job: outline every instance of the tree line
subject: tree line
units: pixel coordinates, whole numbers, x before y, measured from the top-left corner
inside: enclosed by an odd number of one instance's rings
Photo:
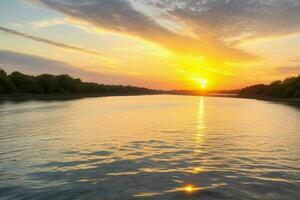
[[[23,74],[17,71],[7,74],[4,70],[0,69],[0,94],[12,94],[16,93],[33,94],[94,94],[113,95],[147,94],[151,94],[166,93],[166,92],[139,87],[119,85],[107,85],[89,82],[83,82],[78,78],[74,78],[66,74],[60,75],[43,74],[35,76]],[[239,96],[256,97],[286,98],[300,98],[300,75],[293,77],[289,77],[282,81],[278,80],[267,85],[263,84],[258,84],[246,87],[239,90],[236,90]],[[177,92],[169,92],[172,94],[178,94],[178,90]]]
[[[118,85],[107,85],[89,82],[83,82],[78,78],[74,78],[66,74],[60,75],[43,74],[35,76],[29,75],[24,74],[17,71],[7,74],[4,70],[0,69],[0,94],[12,94],[16,93],[37,94],[98,94],[122,94],[126,95],[135,94],[150,94],[158,93],[161,91],[138,87]]]
[[[248,97],[255,96],[262,97],[283,98],[299,98],[300,96],[300,75],[299,75],[295,77],[289,77],[282,81],[279,80],[275,81],[268,85],[262,84],[257,84],[252,86],[246,87],[241,89],[238,94],[241,96],[250,96]]]

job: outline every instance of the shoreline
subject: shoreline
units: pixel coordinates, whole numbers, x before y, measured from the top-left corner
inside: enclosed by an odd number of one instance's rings
[[[257,97],[241,96],[237,96],[236,98],[253,99],[265,101],[275,102],[282,103],[292,104],[295,105],[300,106],[300,98],[280,98],[264,97]]]
[[[121,96],[134,96],[155,95],[171,95],[190,96],[194,96],[215,97],[235,98],[246,99],[252,99],[266,101],[285,103],[300,105],[300,98],[273,98],[269,97],[249,96],[240,96],[232,94],[208,94],[204,95],[190,94],[181,94],[167,93],[169,92],[163,93],[155,93],[133,94],[80,94],[55,94],[51,95],[31,94],[0,94],[0,101],[27,101],[34,100],[49,101],[54,100],[52,101],[59,100],[72,100],[86,98],[108,97]]]
[[[204,95],[190,94],[171,94],[169,95],[174,95],[191,96],[196,96],[213,97],[218,97],[223,98],[221,97],[228,98],[234,98],[245,99],[249,99],[265,101],[276,102],[283,103],[287,103],[296,105],[300,106],[300,98],[275,98],[269,97],[251,96],[240,96],[236,94],[208,94]]]
[[[54,100],[52,101],[67,100],[73,100],[85,98],[90,98],[105,97],[124,96],[134,96],[153,95],[157,95],[160,93],[146,94],[120,94],[114,93],[116,94],[55,94],[51,95],[43,94],[44,95],[38,94],[0,94],[0,101],[29,101],[33,100],[42,101],[49,101]]]

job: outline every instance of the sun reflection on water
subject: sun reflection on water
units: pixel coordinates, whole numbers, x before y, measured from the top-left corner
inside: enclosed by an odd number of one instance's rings
[[[197,147],[200,147],[203,142],[203,138],[205,129],[205,101],[203,95],[201,98],[200,96],[198,111],[198,116],[196,138]],[[200,148],[196,148],[198,149]]]
[[[185,186],[181,189],[185,192],[188,193],[196,192],[195,191],[199,190],[199,188],[191,184]]]
[[[299,177],[295,170],[299,168],[299,124],[299,110],[283,105],[257,101],[232,98],[195,97],[155,95],[152,96],[92,98],[60,102],[45,102],[39,101],[5,104],[0,106],[0,118],[1,146],[0,150],[1,170],[5,170],[0,179],[0,184],[5,191],[3,198],[17,199],[23,196],[29,199],[48,198],[75,199],[98,199],[100,191],[102,199],[114,199],[119,196],[124,199],[210,199],[216,197],[230,197],[240,193],[242,199],[250,199],[254,196],[261,196],[261,187],[266,195],[280,196],[284,192],[286,199],[293,199],[297,193]],[[262,115],[256,115],[256,107],[261,111]],[[249,186],[261,183],[258,189]],[[252,141],[251,138],[260,138]]]
[[[196,174],[197,173],[199,173],[205,170],[201,167],[196,167],[191,171]]]

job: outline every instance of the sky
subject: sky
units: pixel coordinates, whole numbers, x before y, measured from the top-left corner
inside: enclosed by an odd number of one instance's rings
[[[0,0],[0,68],[10,72],[18,70],[24,73],[33,74],[49,73],[54,74],[68,74],[86,81],[90,81],[108,84],[118,84],[142,86],[157,89],[201,89],[203,81],[207,84],[207,88],[213,90],[234,89],[257,83],[269,83],[275,80],[300,74],[300,0],[121,0]]]

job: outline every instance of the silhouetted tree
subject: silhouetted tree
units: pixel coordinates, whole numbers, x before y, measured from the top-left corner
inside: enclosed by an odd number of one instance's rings
[[[35,78],[36,77],[32,76],[26,75],[16,71],[17,72],[14,72],[9,76],[17,88],[17,92],[24,93],[32,93],[41,94],[43,93],[43,89]]]
[[[43,89],[44,93],[49,94],[61,93],[62,91],[63,90],[59,87],[59,83],[56,77],[56,76],[48,74],[43,74],[36,77],[36,78],[39,84]]]
[[[57,76],[49,74],[44,74],[36,76],[32,76],[23,74],[19,72],[14,72],[8,76],[4,70],[0,70],[0,93],[10,93],[14,92],[19,93],[50,94],[75,93],[86,94],[103,94],[107,95],[116,94],[143,94],[158,93],[159,91],[155,90],[151,90],[146,88],[142,88],[130,86],[114,85],[105,85],[96,83],[82,82],[79,78],[74,78],[68,75],[59,75]]]
[[[59,86],[64,92],[69,93],[81,93],[82,83],[80,79],[74,79],[68,75],[58,75],[57,78]]]
[[[4,70],[0,69],[0,93],[11,93],[15,92],[15,86],[13,82],[11,80],[7,75],[7,74]]]
[[[287,78],[283,81],[275,81],[269,85],[265,85],[261,84],[246,87],[240,90],[239,95],[244,96],[253,96],[270,97],[283,98],[287,98],[300,97],[300,75],[296,77],[291,77]]]

